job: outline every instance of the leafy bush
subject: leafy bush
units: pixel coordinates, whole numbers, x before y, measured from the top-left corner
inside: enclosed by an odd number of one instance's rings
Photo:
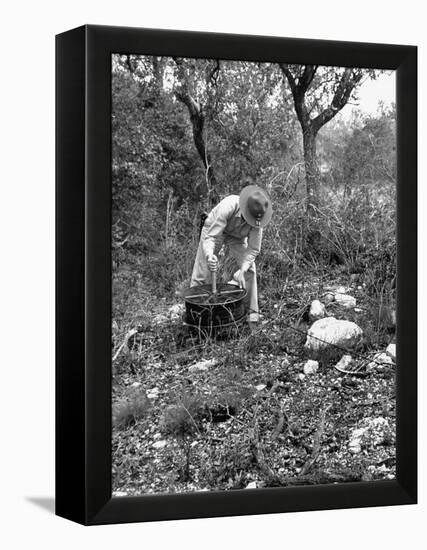
[[[135,389],[123,397],[116,400],[113,405],[112,412],[114,426],[119,429],[124,429],[132,425],[145,416],[150,406],[150,402],[146,396],[145,391]]]

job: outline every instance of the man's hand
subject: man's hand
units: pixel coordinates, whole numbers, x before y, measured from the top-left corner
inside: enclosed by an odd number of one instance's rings
[[[213,254],[209,256],[208,255],[207,260],[208,266],[210,271],[215,272],[217,271],[218,267],[218,258]]]
[[[238,283],[239,287],[244,289],[246,288],[245,273],[242,269],[240,269],[234,273],[233,278],[237,283]]]

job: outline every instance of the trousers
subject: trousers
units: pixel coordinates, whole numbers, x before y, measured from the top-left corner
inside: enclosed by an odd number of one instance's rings
[[[248,322],[259,322],[258,292],[257,288],[256,269],[255,262],[252,262],[245,274],[245,281],[247,294],[244,300],[244,302],[248,316]],[[190,287],[206,284],[211,284],[212,280],[212,274],[208,266],[206,257],[202,245],[205,229],[203,229],[201,235],[193,268],[191,279]],[[247,243],[225,237],[222,243],[216,244],[214,252],[217,257],[224,243],[226,247],[227,253],[235,260],[238,270],[246,256]]]

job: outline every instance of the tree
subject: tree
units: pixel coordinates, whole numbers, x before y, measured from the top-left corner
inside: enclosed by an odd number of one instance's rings
[[[354,128],[347,141],[343,157],[345,187],[346,195],[351,195],[353,189],[360,187],[370,187],[377,190],[383,186],[388,185],[394,188],[396,181],[396,118],[395,107],[393,106],[389,109],[382,109],[376,116],[372,115],[364,119],[359,127]]]
[[[177,70],[175,89],[175,97],[187,107],[192,126],[194,143],[201,160],[205,169],[205,182],[206,184],[205,193],[206,206],[208,207],[218,200],[217,183],[212,163],[212,159],[205,140],[204,132],[206,115],[212,108],[212,92],[211,87],[216,85],[216,81],[220,70],[220,64],[219,60],[210,60],[206,61],[194,60],[186,60],[179,58],[174,58]],[[197,72],[201,70],[204,72],[205,79],[197,78]],[[205,104],[203,104],[201,97],[204,91],[205,95]]]
[[[316,65],[292,65],[280,63],[280,68],[288,82],[292,93],[296,114],[302,129],[307,197],[307,212],[309,220],[314,216],[319,204],[319,173],[316,155],[316,140],[319,130],[333,118],[348,102],[354,91],[361,82],[366,70],[355,68],[320,67]]]

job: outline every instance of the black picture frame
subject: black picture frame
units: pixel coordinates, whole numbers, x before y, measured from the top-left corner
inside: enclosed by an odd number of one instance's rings
[[[300,511],[417,503],[417,256],[417,47],[407,46],[175,31],[86,25],[56,36],[56,514],[85,525]],[[301,63],[388,69],[397,70],[398,235],[397,320],[397,471],[395,480],[281,488],[111,498],[111,493],[111,111],[111,53],[122,53]]]

